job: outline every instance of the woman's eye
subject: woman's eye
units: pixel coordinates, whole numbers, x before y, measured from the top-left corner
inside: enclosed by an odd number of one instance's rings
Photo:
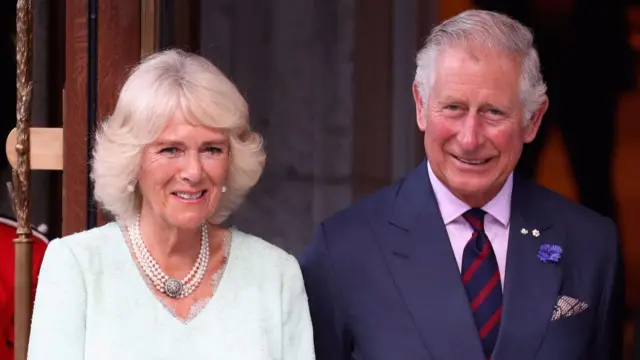
[[[206,150],[209,153],[214,154],[218,154],[223,153],[223,150],[221,148],[217,147],[209,146],[211,147],[207,147]]]
[[[179,151],[180,150],[176,147],[167,147],[160,150],[160,153],[171,155],[177,154]]]

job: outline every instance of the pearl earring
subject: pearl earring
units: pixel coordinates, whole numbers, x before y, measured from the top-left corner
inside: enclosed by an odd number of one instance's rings
[[[226,186],[222,186],[222,190],[221,188],[222,193],[225,193],[227,190]]]
[[[134,192],[135,189],[133,185],[129,184],[126,189],[129,192]]]

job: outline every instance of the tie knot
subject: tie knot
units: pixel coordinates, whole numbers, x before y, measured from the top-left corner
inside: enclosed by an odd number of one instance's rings
[[[473,208],[463,213],[463,218],[470,224],[474,231],[480,232],[484,232],[484,219],[486,212],[479,208]]]

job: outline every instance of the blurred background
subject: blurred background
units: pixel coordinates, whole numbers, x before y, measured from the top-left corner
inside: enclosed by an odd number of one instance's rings
[[[249,102],[253,127],[265,136],[268,159],[264,176],[231,223],[297,254],[310,238],[313,227],[325,217],[404,175],[423,159],[422,139],[416,128],[411,89],[415,67],[414,57],[433,25],[472,7],[505,12],[534,29],[550,94],[550,108],[541,137],[528,147],[518,171],[537,178],[541,183],[616,220],[622,236],[627,267],[628,319],[626,347],[630,352],[633,321],[640,296],[640,240],[633,229],[640,219],[640,93],[637,83],[640,60],[640,6],[632,1],[576,0],[152,0],[129,1],[111,0],[34,0],[34,92],[32,126],[64,128],[64,171],[34,171],[32,175],[31,219],[35,225],[46,224],[50,239],[91,227],[91,189],[87,187],[87,118],[92,110],[99,121],[112,110],[125,74],[139,59],[155,49],[177,47],[206,56],[235,82]],[[3,140],[15,125],[15,1],[0,2],[0,84],[4,98],[0,105],[0,134]],[[0,213],[13,218],[8,194],[0,187]],[[90,4],[96,4],[97,35],[87,32]],[[0,182],[9,182],[9,166],[4,156],[0,162]],[[101,213],[96,217],[98,225],[110,219]],[[97,98],[90,98],[87,88],[97,88]],[[87,71],[88,62],[96,65],[96,74]]]

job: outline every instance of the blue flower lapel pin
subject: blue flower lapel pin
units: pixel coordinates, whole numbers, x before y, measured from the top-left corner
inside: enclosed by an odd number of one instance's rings
[[[537,255],[541,262],[546,263],[557,263],[560,261],[563,250],[560,246],[556,245],[546,244],[542,244],[539,249]]]

